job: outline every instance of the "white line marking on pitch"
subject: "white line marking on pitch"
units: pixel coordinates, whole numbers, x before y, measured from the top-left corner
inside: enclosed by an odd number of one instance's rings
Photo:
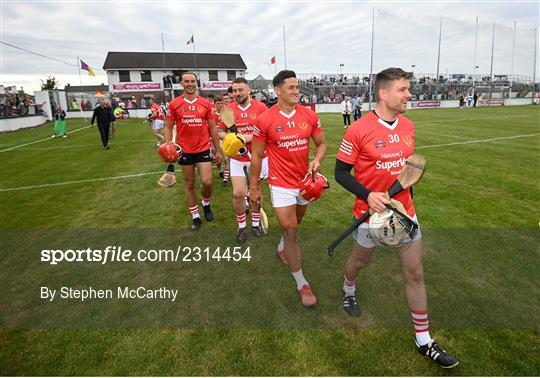
[[[20,148],[26,146],[34,144],[48,140],[50,140],[53,138],[49,137],[47,138],[46,138],[35,141],[12,147],[0,150],[0,153],[3,152],[9,151]],[[85,129],[90,128],[90,126],[84,126],[86,127],[82,127],[69,132],[68,135]]]
[[[102,181],[108,180],[112,180],[144,176],[157,174],[161,174],[165,171],[159,171],[155,172],[150,172],[118,176],[107,177],[90,179],[62,182],[46,184],[14,188],[0,188],[0,192],[12,191],[16,191],[46,187],[57,186],[82,183]]]
[[[82,180],[53,183],[22,187],[10,188],[0,188],[0,192],[14,191],[18,191],[39,188],[83,183],[110,180],[138,177],[163,173],[165,171],[158,171],[156,172],[150,172],[127,175]],[[416,147],[415,149],[431,148],[435,148],[449,146],[470,144],[512,139],[535,136],[540,135],[540,133],[536,133],[532,134],[526,134],[507,137],[492,138],[479,140],[472,140],[445,144],[429,145]],[[337,155],[328,155],[325,157],[334,157]]]
[[[470,144],[488,142],[500,140],[506,140],[520,138],[540,135],[540,133],[536,133],[532,134],[526,134],[508,137],[491,138],[487,139],[477,140],[473,140],[443,144],[430,145],[415,147],[415,149],[433,148],[449,146]]]
[[[535,133],[533,134],[526,134],[507,137],[492,138],[486,139],[477,140],[473,140],[443,144],[429,145],[415,147],[415,150],[419,149],[432,148],[444,147],[449,146],[470,144],[487,142],[512,139],[536,136],[540,135],[540,133]],[[325,157],[335,157],[338,155],[328,155]]]

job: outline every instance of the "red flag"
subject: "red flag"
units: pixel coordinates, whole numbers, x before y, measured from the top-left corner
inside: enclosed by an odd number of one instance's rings
[[[276,59],[275,56],[273,56],[270,61],[272,63],[270,64],[275,64],[276,63]]]

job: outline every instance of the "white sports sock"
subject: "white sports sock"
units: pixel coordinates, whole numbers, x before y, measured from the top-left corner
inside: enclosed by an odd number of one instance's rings
[[[355,288],[356,280],[352,281],[350,281],[345,275],[344,278],[343,289],[346,295],[354,295],[355,293]]]
[[[278,245],[277,250],[280,251],[284,251],[284,241],[283,236],[282,236]]]
[[[292,272],[292,274],[296,281],[298,290],[301,290],[304,285],[309,285],[302,272],[302,269],[300,269],[300,270],[296,272]]]
[[[429,331],[425,331],[427,332],[420,332],[415,334],[416,336],[416,341],[418,344],[419,345],[425,345],[431,342],[433,340],[431,339]]]

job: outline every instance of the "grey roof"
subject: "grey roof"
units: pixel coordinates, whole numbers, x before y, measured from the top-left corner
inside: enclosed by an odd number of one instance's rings
[[[110,91],[108,85],[93,85],[73,86],[68,84],[64,87],[64,91],[69,92],[96,92],[99,88],[102,92],[106,92]]]
[[[104,70],[119,69],[127,69],[154,68],[159,69],[164,67],[163,56],[165,56],[165,68],[178,70],[191,68],[206,69],[230,69],[245,70],[247,67],[239,54],[196,53],[198,54],[186,53],[136,52],[108,52],[106,59],[103,66]],[[194,55],[196,55],[196,67],[195,64]]]

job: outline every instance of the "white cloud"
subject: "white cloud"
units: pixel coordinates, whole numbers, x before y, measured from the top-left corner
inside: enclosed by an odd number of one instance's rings
[[[267,65],[271,56],[276,56],[279,69],[283,68],[284,59],[283,52],[282,27],[286,25],[287,65],[298,72],[339,72],[339,64],[344,63],[344,72],[368,73],[370,60],[372,8],[376,8],[374,71],[390,66],[401,66],[406,69],[416,64],[415,72],[435,73],[440,15],[444,16],[440,72],[471,73],[473,66],[475,16],[480,18],[477,57],[480,72],[488,73],[491,54],[491,22],[497,22],[494,73],[509,73],[511,69],[512,27],[514,19],[518,24],[514,64],[514,73],[531,76],[534,45],[533,29],[538,23],[538,2],[397,2],[227,2],[25,2],[2,3],[2,40],[27,49],[75,63],[77,55],[96,69],[97,78],[82,76],[83,83],[96,85],[107,80],[101,70],[108,51],[161,51],[160,33],[164,33],[166,51],[193,52],[192,47],[184,44],[193,33],[198,52],[240,53],[248,66],[248,76],[253,77],[260,73],[267,77],[273,76],[274,68]],[[39,86],[39,79],[51,74],[61,79],[62,84],[78,84],[77,68],[34,56],[2,45],[2,84],[15,84],[34,89]]]

